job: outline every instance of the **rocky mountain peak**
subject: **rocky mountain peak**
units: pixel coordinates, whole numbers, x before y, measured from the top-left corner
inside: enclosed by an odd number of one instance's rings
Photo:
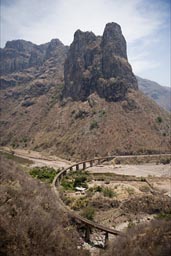
[[[113,55],[122,57],[126,59],[127,59],[126,46],[126,41],[123,35],[122,34],[121,27],[117,23],[111,22],[113,23],[108,23],[105,28],[104,31],[102,39],[101,46],[104,50],[105,51],[111,51],[111,52]]]
[[[64,66],[64,74],[65,84],[63,92],[63,98],[70,97],[74,100],[86,100],[92,92],[96,92],[101,97],[109,101],[114,101],[123,100],[126,96],[129,88],[137,89],[138,88],[136,79],[127,60],[126,46],[126,42],[122,34],[120,26],[115,23],[108,23],[106,26],[102,37],[96,36],[91,32],[84,32],[77,30],[74,35],[74,39],[70,47]]]
[[[88,32],[84,32],[80,30],[77,30],[74,34],[74,41],[80,42],[83,41],[87,41],[85,42],[90,43],[96,40],[96,37],[94,33],[92,32],[86,31]]]
[[[91,48],[95,43],[96,45],[96,36],[91,32],[82,32],[81,30],[77,30],[74,35],[74,40],[70,47],[71,51],[70,50],[70,54],[73,54],[79,58],[82,54],[83,55],[87,48]]]
[[[22,40],[18,40],[8,41],[3,49],[0,49],[0,71],[1,75],[5,75],[10,74],[16,72],[20,72],[29,68],[33,67],[38,69],[38,68],[42,67],[45,62],[49,59],[53,58],[54,62],[54,66],[56,63],[61,64],[60,70],[63,69],[63,64],[66,57],[66,53],[68,49],[59,39],[53,39],[48,43],[47,43],[39,45],[34,44],[28,41]]]
[[[65,47],[62,42],[58,39],[52,39],[48,44],[46,51],[46,59],[53,57],[60,54],[63,50]]]
[[[28,41],[23,40],[19,39],[21,40],[17,40],[7,41],[7,42],[5,46],[5,49],[13,49],[20,52],[26,51],[30,51],[29,52],[33,49],[34,45],[34,44]]]

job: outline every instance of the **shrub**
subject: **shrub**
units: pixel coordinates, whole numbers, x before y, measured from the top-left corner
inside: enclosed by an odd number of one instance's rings
[[[70,206],[72,203],[73,205],[73,203],[75,200],[75,198],[68,196],[65,195],[61,193],[61,195],[60,196],[65,204]]]
[[[83,187],[87,188],[88,187],[86,183],[87,179],[87,177],[83,174],[75,178],[74,185],[74,187]]]
[[[93,186],[95,187],[90,187],[86,192],[87,197],[91,197],[97,192],[102,192],[102,190],[103,190],[101,186]]]
[[[94,188],[95,192],[102,192],[102,190],[103,190],[101,186],[97,186]]]
[[[93,120],[90,125],[90,130],[98,128],[99,126],[97,122],[98,121]]]
[[[120,201],[112,199],[105,197],[104,197],[100,195],[101,196],[99,196],[95,198],[90,201],[90,206],[94,207],[95,209],[99,209],[101,211],[105,211],[109,209],[116,208],[118,208],[120,203],[118,202]]]
[[[149,186],[145,185],[142,186],[138,189],[143,192],[149,192],[150,190]]]
[[[161,213],[155,216],[157,217],[154,218],[158,219],[169,220],[171,220],[171,213]]]
[[[61,184],[65,190],[73,190],[71,191],[75,190],[74,186],[74,182],[70,180],[67,180],[66,178],[62,180]]]
[[[105,188],[103,188],[103,194],[106,198],[107,197],[111,198],[117,195],[116,192],[115,192],[111,189],[107,187]]]
[[[99,117],[103,117],[105,114],[106,113],[104,109],[102,110],[100,110],[99,113]]]
[[[129,221],[128,226],[128,228],[131,228],[135,226],[135,225],[133,221]]]
[[[114,164],[121,164],[121,161],[119,159],[115,158],[114,160]]]
[[[142,177],[140,179],[141,182],[146,182],[146,178]]]
[[[31,172],[29,172],[32,177],[39,179],[42,181],[49,182],[47,183],[52,183],[52,182],[54,178],[57,173],[57,171],[53,168],[45,166],[43,167],[34,167],[34,168],[29,171]],[[58,172],[60,171],[59,169]]]
[[[88,188],[88,186],[86,182],[88,178],[88,173],[86,172],[83,173],[82,171],[73,171],[75,172],[71,172],[61,181],[61,185],[65,188],[64,189],[68,190],[72,190],[74,191],[76,187],[81,187]]]
[[[85,197],[80,197],[82,198],[78,198],[72,205],[71,208],[74,210],[81,210],[79,209],[83,208],[87,207],[88,203],[88,199]]]
[[[19,146],[18,143],[14,142],[12,142],[11,146],[13,147],[11,148],[15,148],[14,149],[18,147]]]
[[[161,158],[160,161],[160,163],[166,165],[164,164],[169,164],[171,161],[171,159],[169,158]]]
[[[133,195],[135,191],[134,188],[128,187],[127,186],[126,191],[127,191],[129,195]]]
[[[82,119],[88,116],[89,113],[84,110],[79,110],[74,114],[74,118],[77,119]]]
[[[163,120],[162,119],[159,115],[156,119],[156,122],[160,124],[160,122],[161,124]]]
[[[90,220],[93,220],[94,218],[95,213],[95,209],[93,207],[87,206],[89,207],[84,208],[81,214],[82,216]]]

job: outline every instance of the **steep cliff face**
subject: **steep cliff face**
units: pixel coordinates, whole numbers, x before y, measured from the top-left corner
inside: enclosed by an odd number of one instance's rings
[[[86,100],[89,95],[94,92],[97,92],[100,97],[110,101],[117,101],[122,100],[125,98],[129,88],[137,89],[138,88],[136,79],[128,62],[126,50],[126,42],[122,34],[120,26],[115,23],[108,23],[106,26],[102,37],[97,37],[91,32],[82,32],[79,30],[75,33],[73,42],[70,47],[66,61],[65,60],[64,73],[65,85],[63,93],[63,97],[70,97],[74,100]]]
[[[10,41],[6,43],[5,49],[1,49],[1,60],[4,62],[0,64],[1,68],[1,74],[7,74],[18,71],[21,71],[29,67],[42,64],[48,44],[43,45],[39,46],[33,44],[33,43],[22,40],[13,40],[15,41]]]
[[[25,83],[31,82],[36,79],[41,80],[41,83],[47,83],[47,79],[51,84],[52,80],[60,83],[63,79],[63,67],[66,56],[69,47],[64,46],[58,39],[54,39],[48,43],[40,45],[36,45],[30,42],[23,40],[16,40],[7,42],[5,48],[0,50],[0,70],[1,78],[0,82],[1,84],[1,88],[5,88],[9,86],[13,86]]]

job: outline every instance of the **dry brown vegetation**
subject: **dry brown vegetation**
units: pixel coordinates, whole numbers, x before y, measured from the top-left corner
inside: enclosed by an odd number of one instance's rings
[[[119,36],[118,47],[118,52],[121,56],[115,56],[115,50],[114,42],[108,37],[106,31],[101,39],[88,32],[84,33],[79,31],[76,36],[80,35],[80,45],[85,45],[77,52],[74,47],[69,48],[65,46],[57,39],[53,40],[49,43],[38,46],[23,40],[15,40],[7,43],[6,47],[2,51],[2,63],[1,67],[2,71],[0,97],[1,121],[0,119],[1,146],[9,145],[15,148],[26,148],[54,153],[65,158],[80,159],[84,159],[114,154],[124,154],[166,152],[170,150],[170,116],[168,112],[161,108],[154,102],[137,89],[137,85],[136,80],[127,61],[126,52],[126,46],[123,54],[120,50],[121,44],[125,45],[125,40]],[[117,24],[112,23],[107,25],[105,30],[112,34],[112,30]],[[110,81],[106,81],[106,75],[101,69],[102,65],[109,73]],[[72,67],[77,67],[77,60],[81,61],[83,70],[80,72],[78,68],[72,69]],[[86,40],[90,37],[93,41],[93,47],[97,47],[98,51],[91,49],[91,44]],[[105,60],[105,65],[101,63],[103,52],[106,51]],[[90,57],[87,53],[91,55],[91,58],[98,61],[93,61],[91,65],[87,61]],[[108,46],[103,48],[100,42],[106,41]],[[78,57],[68,59],[72,50],[73,55]],[[73,83],[73,87],[67,84],[71,78]],[[107,54],[110,49],[113,54],[111,59],[111,54]],[[88,77],[84,76],[87,71],[89,73]],[[78,44],[74,39],[73,44]],[[64,61],[66,65],[64,73]],[[77,100],[72,102],[71,98]],[[96,73],[95,69],[100,70]]]
[[[104,253],[102,251],[101,255],[111,256],[115,255],[116,256],[145,256],[143,255],[150,256],[169,256],[171,253],[171,230],[170,232],[171,221],[156,220],[154,221],[153,221],[149,224],[142,224],[144,225],[135,226],[129,229],[126,234],[126,237],[116,239],[114,243],[110,246],[112,247]]]
[[[62,157],[69,159],[84,159],[111,154],[123,154],[164,152],[169,150],[170,144],[169,129],[170,117],[168,113],[159,107],[139,91],[133,91],[129,93],[127,100],[120,102],[107,102],[96,95],[91,95],[87,101],[83,102],[73,102],[69,100],[66,102],[60,102],[58,98],[54,99],[55,94],[58,89],[58,85],[51,88],[46,94],[38,96],[33,96],[35,103],[27,108],[20,105],[25,94],[22,90],[21,86],[10,89],[12,94],[16,94],[16,98],[8,95],[8,90],[1,91],[1,104],[2,114],[0,131],[2,136],[1,141],[1,145],[11,145],[14,147],[25,147],[40,151],[44,150]],[[163,118],[161,123],[157,122],[157,117]],[[53,105],[50,104],[53,98]],[[28,88],[27,93],[31,93]]]
[[[130,212],[134,213],[135,214],[138,212],[144,212],[150,214],[158,214],[160,213],[171,214],[171,201],[169,197],[160,195],[161,196],[147,195],[135,198],[132,198],[128,200],[123,203],[122,208],[123,209],[125,213]]]
[[[1,157],[1,188],[0,209],[1,223],[0,227],[1,255],[16,256],[20,255],[27,256],[33,255],[34,256],[39,255],[46,256],[57,255],[61,256],[80,255],[90,255],[81,249],[77,250],[77,245],[79,245],[79,238],[77,233],[70,224],[66,215],[61,210],[56,199],[55,195],[51,190],[49,185],[41,183],[40,181],[34,179],[17,166],[14,162]]]

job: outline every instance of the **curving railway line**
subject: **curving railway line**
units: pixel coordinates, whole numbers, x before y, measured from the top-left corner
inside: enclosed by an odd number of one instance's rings
[[[59,195],[58,188],[63,177],[69,173],[71,171],[76,170],[74,171],[84,170],[91,167],[99,164],[105,161],[108,161],[118,157],[118,156],[106,156],[108,157],[104,157],[92,159],[76,163],[66,168],[56,175],[53,181],[53,187],[56,194],[58,198],[60,205],[60,206],[63,210],[65,212],[73,219],[77,222],[83,224],[85,227],[86,232],[85,233],[85,240],[89,242],[90,234],[90,229],[92,228],[97,229],[104,232],[105,234],[105,243],[108,238],[108,234],[117,235],[124,235],[124,233],[105,226],[99,224],[95,222],[89,220],[77,214],[72,210],[67,207],[61,199]],[[153,189],[151,185],[147,179],[143,180],[150,186],[151,190],[153,193]],[[119,157],[119,158],[130,157],[137,157],[137,156],[120,156]],[[144,157],[144,155],[140,156],[138,156],[138,157]],[[151,155],[152,158],[155,155]]]
[[[85,235],[85,240],[89,241],[90,229],[91,228],[97,229],[101,231],[105,232],[105,240],[108,239],[108,234],[117,235],[124,235],[122,232],[106,227],[95,222],[89,220],[77,214],[66,206],[61,199],[59,195],[59,193],[57,189],[60,184],[60,182],[64,176],[68,174],[71,171],[76,170],[76,171],[80,170],[84,170],[88,168],[101,163],[104,161],[108,161],[116,157],[112,156],[109,157],[105,157],[97,158],[80,162],[72,165],[66,168],[56,175],[56,176],[53,181],[53,187],[56,194],[60,203],[60,205],[64,212],[68,213],[70,217],[76,221],[76,222],[84,224],[86,230]]]

